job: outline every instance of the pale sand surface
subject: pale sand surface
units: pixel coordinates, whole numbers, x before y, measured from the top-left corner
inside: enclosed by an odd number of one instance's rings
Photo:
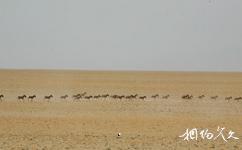
[[[54,149],[58,150],[63,149],[103,149],[107,150],[114,149],[219,149],[242,149],[242,100],[238,102],[233,100],[228,102],[223,99],[227,96],[237,97],[242,96],[242,73],[196,73],[174,72],[108,72],[68,71],[26,71],[0,70],[0,94],[4,94],[3,102],[0,103],[0,149]],[[234,131],[239,140],[230,140],[226,143],[220,138],[212,141],[199,139],[198,141],[184,141],[178,136],[183,134],[187,128],[196,128],[200,129],[207,128],[216,134],[217,126],[226,127],[225,134],[230,130]],[[127,95],[131,94],[148,95],[147,100],[115,100],[111,98],[94,100],[81,100],[75,103],[70,97],[63,101],[59,97],[65,94],[72,95],[86,91],[90,95],[110,93],[108,94],[114,94]],[[23,94],[30,95],[36,94],[37,98],[32,102],[19,102],[16,97]],[[154,94],[164,95],[171,94],[170,98],[166,99],[159,98],[155,99],[149,98]],[[188,100],[181,99],[182,94],[193,94],[195,98]],[[54,94],[54,98],[49,102],[43,99],[44,95]],[[196,97],[203,94],[206,96],[203,100]],[[210,96],[220,96],[215,100],[211,100]],[[119,132],[123,133],[121,137],[116,136]]]

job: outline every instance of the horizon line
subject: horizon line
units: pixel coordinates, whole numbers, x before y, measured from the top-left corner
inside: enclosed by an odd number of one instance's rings
[[[174,72],[195,73],[242,73],[242,71],[226,71],[222,70],[220,71],[202,70],[147,70],[125,69],[127,70],[121,69],[72,69],[74,68],[69,69],[65,68],[61,69],[57,68],[0,68],[0,71],[33,71],[75,71],[79,72],[77,71],[83,72],[81,71],[90,72]]]

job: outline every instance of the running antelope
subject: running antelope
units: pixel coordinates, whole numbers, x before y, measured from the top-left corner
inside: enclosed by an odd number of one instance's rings
[[[86,96],[83,98],[88,99],[93,98],[93,96],[89,95],[91,96]]]
[[[123,95],[117,95],[118,100],[119,99],[122,99],[126,97]]]
[[[74,101],[77,100],[78,100],[83,97],[81,95],[77,95],[79,96],[74,97]]]
[[[138,98],[143,100],[147,98],[146,96],[141,96]]]
[[[52,97],[53,99],[53,95],[52,94],[48,96],[44,96],[44,99],[47,99],[49,101]]]
[[[237,97],[233,99],[237,101],[239,102],[239,100],[242,100],[242,97]]]
[[[158,98],[159,96],[159,94],[154,94],[156,95],[152,95],[151,98]]]
[[[117,94],[113,95],[110,97],[115,99],[119,97],[119,95],[115,95]]]
[[[131,94],[132,95],[128,95],[126,96],[122,95],[123,98],[130,99],[134,99],[132,98],[136,99],[138,96],[138,94],[133,95]]]
[[[105,94],[101,95],[102,98],[106,98],[109,97],[109,94]]]
[[[92,97],[95,99],[97,99],[101,97],[101,95],[96,95]]]
[[[232,99],[232,96],[228,96],[230,97],[225,97],[225,101],[226,100],[228,101]]]
[[[124,97],[127,99],[131,99],[132,98],[131,95],[129,95]]]
[[[167,99],[171,96],[169,94],[161,97],[164,99]]]
[[[136,95],[130,95],[132,99],[133,98],[137,98],[138,94],[134,94]]]
[[[217,94],[216,96],[211,96],[211,100],[212,99],[216,100],[218,98]]]
[[[1,102],[4,97],[4,95],[2,93],[0,96],[0,100]]]
[[[183,94],[182,99],[192,99],[193,97],[193,95],[192,95],[186,94],[188,95],[184,95]]]
[[[24,95],[21,95],[23,96],[18,96],[17,99],[19,100],[23,100],[28,96]]]
[[[198,96],[199,99],[203,99],[205,96],[206,95],[202,95]]]
[[[85,93],[73,95],[72,97],[75,99],[79,99],[86,95],[87,93],[88,92],[83,92]]]
[[[62,99],[64,99],[68,98],[68,95],[64,95],[59,97]]]
[[[31,95],[33,96],[28,96],[28,100],[33,101],[34,98],[36,98],[36,95]]]
[[[72,96],[75,100],[76,97],[80,97],[81,95],[82,94],[77,94]]]

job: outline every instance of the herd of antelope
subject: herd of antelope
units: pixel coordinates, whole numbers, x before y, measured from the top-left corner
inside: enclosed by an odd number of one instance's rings
[[[129,100],[133,99],[137,99],[144,100],[149,98],[152,99],[156,99],[160,98],[163,99],[167,99],[171,96],[169,94],[165,95],[153,94],[155,95],[148,96],[135,94],[127,95],[120,95],[114,94],[116,95],[104,94],[92,95],[88,95],[87,92],[82,92],[84,93],[75,94],[71,96],[70,96],[66,94],[59,97],[57,97],[63,100],[70,98],[74,100],[72,101],[79,101],[82,99],[97,99],[101,98],[106,99],[104,98],[118,99],[120,100],[125,99]],[[16,97],[18,101],[24,101],[26,100],[32,102],[38,97],[35,95],[30,95],[28,96],[24,94]],[[199,99],[203,99],[207,96],[203,95],[200,95],[196,97],[190,94],[186,94],[181,96],[181,99],[188,100],[194,99],[195,98]],[[228,97],[224,97],[224,100],[228,101],[228,102],[232,100],[237,101],[237,102],[242,101],[242,97],[238,97],[226,96]],[[51,94],[43,97],[41,98],[48,101],[55,97]],[[219,98],[219,96],[215,95],[213,96],[207,97],[212,100],[215,100]],[[0,94],[0,101],[3,101],[5,97],[3,94]]]
[[[233,100],[238,101],[242,100],[242,97],[235,97],[233,98],[232,96],[228,96],[223,99],[227,101]],[[195,98],[193,95],[185,94],[187,95],[184,95],[180,98],[185,99],[189,99],[187,100]],[[210,99],[215,100],[220,97],[217,95],[216,95],[214,96],[209,97]],[[197,97],[199,99],[201,99],[205,98],[205,95],[201,95]]]

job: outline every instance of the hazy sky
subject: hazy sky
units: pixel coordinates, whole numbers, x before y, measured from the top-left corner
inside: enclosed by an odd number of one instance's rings
[[[242,71],[242,0],[20,0],[0,0],[0,68],[25,68],[53,69],[124,70],[161,70],[204,71]]]

